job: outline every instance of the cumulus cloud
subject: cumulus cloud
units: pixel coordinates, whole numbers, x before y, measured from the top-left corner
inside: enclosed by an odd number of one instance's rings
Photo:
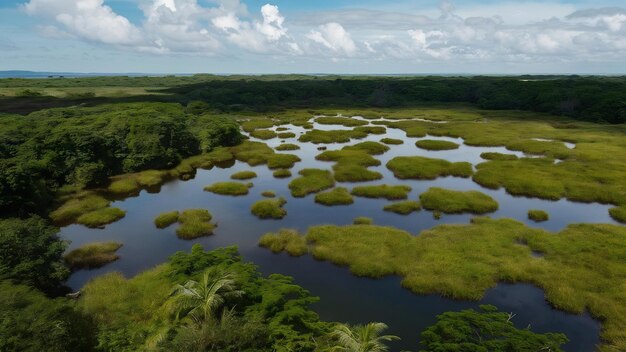
[[[307,38],[319,44],[337,54],[349,56],[353,56],[357,52],[357,47],[350,34],[338,23],[332,22],[320,26],[315,30],[311,30],[307,36]]]

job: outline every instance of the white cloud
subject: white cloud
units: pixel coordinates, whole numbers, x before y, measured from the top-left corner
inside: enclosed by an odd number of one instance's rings
[[[319,26],[317,30],[311,30],[307,36],[307,38],[338,54],[349,56],[352,56],[356,54],[357,48],[355,43],[352,39],[350,34],[338,23],[332,22]]]

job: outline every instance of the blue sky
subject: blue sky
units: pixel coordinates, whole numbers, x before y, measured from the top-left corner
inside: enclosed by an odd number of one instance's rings
[[[1,0],[0,5],[0,70],[70,71],[74,72],[223,73],[466,73],[474,74],[575,73],[626,74],[626,5],[623,1],[474,1],[470,0],[416,1],[282,0],[278,1],[242,0]]]

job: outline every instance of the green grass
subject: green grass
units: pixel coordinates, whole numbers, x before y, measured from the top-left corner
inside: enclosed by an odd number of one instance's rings
[[[126,195],[127,194],[133,194],[139,192],[142,188],[134,177],[126,177],[124,178],[119,178],[112,181],[108,188],[108,191],[114,194]]]
[[[389,227],[371,226],[317,226],[309,229],[306,239],[312,246],[314,258],[348,266],[355,275],[377,278],[390,275],[403,276],[402,285],[418,294],[439,294],[457,299],[480,300],[486,291],[501,282],[521,282],[530,283],[544,289],[547,301],[556,308],[579,314],[588,311],[603,322],[601,351],[626,350],[626,291],[623,287],[626,277],[623,254],[626,250],[626,226],[591,224],[570,225],[557,234],[540,229],[530,228],[515,220],[503,219],[476,218],[468,225],[441,225],[414,236],[402,230]],[[544,257],[538,258],[532,256],[533,251],[542,253]]]
[[[204,187],[204,191],[214,193],[219,195],[240,196],[247,195],[249,192],[249,185],[244,183],[236,182],[219,182],[212,185]]]
[[[372,225],[374,220],[368,217],[357,217],[353,220],[353,224],[356,225]]]
[[[216,226],[213,222],[211,224],[212,216],[206,209],[189,209],[182,212],[178,218],[179,226],[176,230],[176,233],[179,238],[187,240],[195,239],[200,237],[212,235]]]
[[[339,163],[333,166],[335,180],[339,182],[363,182],[377,180],[384,178],[381,173],[367,169],[367,168],[360,165],[347,163]]]
[[[276,193],[274,191],[268,190],[263,192],[262,191],[261,195],[266,198],[272,198],[276,197]]]
[[[82,215],[77,218],[76,222],[91,228],[97,228],[117,221],[126,216],[126,212],[118,208],[112,208],[108,207],[89,212]]]
[[[420,202],[425,209],[439,211],[449,214],[469,212],[476,214],[483,214],[493,212],[498,209],[498,203],[491,197],[479,191],[458,191],[445,189],[436,187],[432,187],[420,195]]]
[[[439,177],[453,176],[460,177],[470,177],[473,173],[471,164],[467,162],[451,162],[441,159],[435,159],[417,156],[411,157],[395,157],[386,164],[387,168],[391,170],[397,178],[404,179],[435,179]]]
[[[403,201],[391,203],[383,207],[384,211],[393,212],[397,214],[403,215],[407,215],[421,210],[421,205],[418,201],[413,201],[407,200],[409,201]]]
[[[315,202],[328,206],[341,205],[348,205],[354,202],[353,198],[349,191],[345,188],[341,187],[337,187],[329,191],[319,193],[315,195]]]
[[[243,143],[235,147],[230,148],[230,150],[236,159],[247,163],[252,166],[267,164],[270,169],[285,168],[290,168],[301,159],[295,155],[287,154],[278,154],[271,148],[264,143],[248,141],[244,141]]]
[[[178,222],[179,218],[179,212],[177,211],[170,211],[172,212],[167,212],[159,214],[155,219],[154,222],[156,227],[160,229],[166,228],[175,223]]]
[[[379,155],[385,153],[391,148],[381,143],[370,141],[363,142],[359,143],[352,146],[347,146],[342,149],[345,150],[360,150],[365,152],[371,155]]]
[[[381,126],[364,126],[360,127],[353,128],[353,132],[358,133],[372,134],[381,135],[386,133],[386,128]]]
[[[171,179],[174,173],[166,170],[147,170],[140,172],[120,175],[111,178],[111,182],[107,190],[111,193],[118,195],[126,195],[137,194],[141,189],[146,188],[155,187],[160,185]]]
[[[80,216],[90,212],[109,207],[110,201],[91,192],[83,192],[75,195],[68,200],[61,206],[49,214],[49,216],[55,224],[63,225],[75,222]]]
[[[434,151],[448,150],[459,149],[459,144],[453,142],[440,140],[430,140],[424,139],[426,140],[420,140],[415,143],[416,146],[422,149]]]
[[[404,185],[373,185],[369,186],[362,186],[354,187],[351,192],[352,195],[360,197],[373,198],[384,198],[388,200],[394,200],[405,199],[408,197],[408,193],[411,191],[411,187]]]
[[[287,214],[286,210],[282,208],[285,203],[286,205],[286,200],[283,198],[276,199],[268,199],[260,200],[253,204],[251,208],[251,213],[261,219],[280,219],[284,218]]]
[[[278,151],[286,151],[299,150],[300,148],[301,147],[295,144],[285,143],[287,144],[282,144],[276,147],[275,149]]]
[[[300,177],[293,179],[288,186],[293,197],[304,197],[309,194],[319,192],[326,189],[332,188],[335,184],[331,171],[318,169],[304,169],[299,172]]]
[[[292,168],[295,164],[302,160],[298,156],[290,154],[273,154],[267,158],[267,164],[268,168],[273,169],[287,169]]]
[[[273,172],[273,176],[276,178],[287,178],[292,176],[292,172],[290,170],[286,169],[278,169],[280,170],[276,170]]]
[[[609,209],[609,213],[612,218],[617,221],[622,223],[626,223],[626,205],[621,205],[623,206],[615,207]]]
[[[277,136],[278,138],[283,139],[295,138],[296,136],[296,134],[292,132],[281,132],[283,133],[278,133]]]
[[[517,156],[510,154],[506,154],[495,152],[484,152],[480,154],[480,158],[487,160],[518,160]]]
[[[231,179],[238,180],[247,180],[252,179],[257,177],[257,175],[255,172],[251,171],[240,171],[242,172],[238,172],[231,175]]]
[[[404,141],[400,139],[388,138],[384,138],[379,142],[389,145],[400,145],[404,143]]]
[[[306,241],[303,236],[300,236],[296,230],[283,229],[276,233],[269,233],[262,236],[259,241],[259,246],[267,248],[275,253],[286,252],[290,255],[296,257],[302,256],[308,252]]]
[[[267,119],[258,119],[256,120],[246,121],[241,124],[242,125],[242,129],[247,132],[251,132],[257,129],[265,129],[270,128],[274,126],[274,121]]]
[[[316,156],[316,160],[327,161],[333,161],[337,163],[333,167],[335,180],[341,182],[361,182],[382,179],[382,175],[379,172],[368,170],[367,167],[380,165],[380,162],[365,151],[360,149],[347,149],[345,148],[341,150],[331,151],[326,151]]]
[[[64,256],[65,261],[72,270],[87,269],[92,269],[99,268],[111,262],[116,261],[120,257],[114,253],[122,247],[122,243],[112,242],[101,242],[95,243],[87,244],[73,250]]]
[[[344,143],[348,142],[352,139],[361,139],[366,137],[367,133],[362,131],[350,130],[330,130],[332,131],[317,130],[313,129],[300,136],[298,140],[301,142],[310,142],[316,144]]]
[[[542,210],[529,210],[528,213],[528,219],[532,220],[536,222],[541,222],[549,220],[549,214],[546,212]]]
[[[250,136],[260,139],[265,140],[271,139],[277,137],[277,133],[271,130],[258,129],[251,132],[250,131]]]
[[[346,127],[350,127],[367,125],[368,122],[356,119],[342,117],[325,116],[321,117],[315,118],[315,122],[325,125],[342,125]]]

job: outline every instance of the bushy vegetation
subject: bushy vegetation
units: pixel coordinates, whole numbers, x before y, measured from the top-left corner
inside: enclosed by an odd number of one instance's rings
[[[74,270],[85,269],[93,269],[101,267],[111,262],[118,260],[119,256],[115,252],[122,247],[122,243],[114,242],[100,242],[96,243],[87,244],[73,250],[64,256],[64,258],[69,267]]]
[[[156,227],[162,229],[162,228],[166,228],[175,223],[178,222],[180,213],[177,211],[171,211],[169,212],[165,212],[160,214],[155,218],[154,222]]]
[[[118,208],[107,207],[86,213],[80,216],[76,220],[76,222],[91,228],[97,228],[117,221],[125,216],[126,212]]]
[[[459,145],[453,142],[441,140],[431,140],[426,139],[422,140],[419,140],[415,143],[417,147],[422,149],[435,151],[448,150],[458,149]]]
[[[354,203],[353,197],[347,189],[343,187],[338,187],[329,191],[317,193],[315,196],[315,202],[328,206],[343,205],[348,205]]]
[[[417,156],[411,157],[395,157],[386,164],[387,168],[391,170],[397,178],[404,179],[435,179],[438,177],[452,176],[461,177],[470,177],[473,172],[471,163],[465,162],[451,162],[441,159],[435,159]]]
[[[407,200],[409,201],[403,201],[391,203],[384,206],[384,211],[393,212],[402,215],[407,215],[421,210],[421,205],[418,201],[413,201]]]
[[[272,139],[276,137],[277,137],[277,133],[271,130],[268,130],[258,129],[251,132],[250,131],[250,136],[260,139],[265,140]]]
[[[238,180],[247,180],[252,179],[257,177],[257,174],[253,171],[240,171],[242,172],[238,172],[231,175],[231,179]]]
[[[389,145],[400,145],[404,143],[405,142],[400,139],[388,138],[383,138],[382,140],[381,138],[381,143],[383,143]]]
[[[211,222],[212,216],[206,209],[189,209],[180,213],[178,220],[180,224],[176,231],[177,236],[182,239],[189,240],[204,236],[208,236],[213,234],[213,232],[217,225]]]
[[[420,202],[425,209],[443,212],[444,213],[459,213],[468,212],[476,214],[483,214],[493,212],[498,209],[498,203],[491,197],[479,191],[462,191],[450,190],[436,187],[432,187],[420,195]]]
[[[546,211],[541,210],[532,209],[528,211],[528,218],[536,222],[541,222],[549,220],[549,215]]]
[[[384,198],[390,200],[406,199],[408,197],[408,193],[411,191],[411,187],[404,185],[372,185],[370,186],[362,186],[354,187],[351,192],[352,195],[360,197],[373,198]]]
[[[252,214],[253,214],[261,219],[282,219],[287,215],[287,211],[282,207],[286,204],[286,200],[283,198],[279,198],[275,199],[268,199],[260,200],[256,202],[252,205],[251,210]]]
[[[309,251],[306,242],[303,236],[300,236],[296,230],[283,229],[276,233],[269,233],[262,236],[259,241],[259,246],[261,246],[269,249],[275,253],[286,252],[290,255],[296,257],[304,255]]]
[[[424,352],[435,352],[444,350],[451,351],[459,351],[463,350],[472,351],[551,351],[557,352],[562,351],[561,346],[569,340],[564,334],[556,333],[537,334],[531,331],[530,325],[524,329],[517,329],[513,324],[514,314],[499,312],[495,306],[481,304],[479,312],[472,309],[455,312],[447,312],[437,316],[437,323],[423,331],[421,335],[421,344]]]
[[[335,184],[331,171],[318,169],[304,169],[299,172],[300,177],[293,179],[289,184],[289,188],[293,197],[304,197],[309,194],[319,192],[326,189],[332,188]]]
[[[240,196],[247,195],[249,192],[250,185],[248,184],[237,182],[218,182],[212,185],[204,187],[204,191],[205,191],[221,195]]]
[[[49,217],[56,223],[60,225],[64,225],[73,223],[77,221],[77,219],[83,215],[109,207],[110,201],[103,197],[90,192],[82,192],[72,196],[61,206],[49,214]]]
[[[286,151],[299,150],[300,148],[301,147],[295,144],[285,143],[287,144],[282,144],[276,147],[275,149],[278,151]]]
[[[368,217],[355,217],[357,218],[353,219],[353,224],[356,225],[369,225],[373,224],[373,219]]]

